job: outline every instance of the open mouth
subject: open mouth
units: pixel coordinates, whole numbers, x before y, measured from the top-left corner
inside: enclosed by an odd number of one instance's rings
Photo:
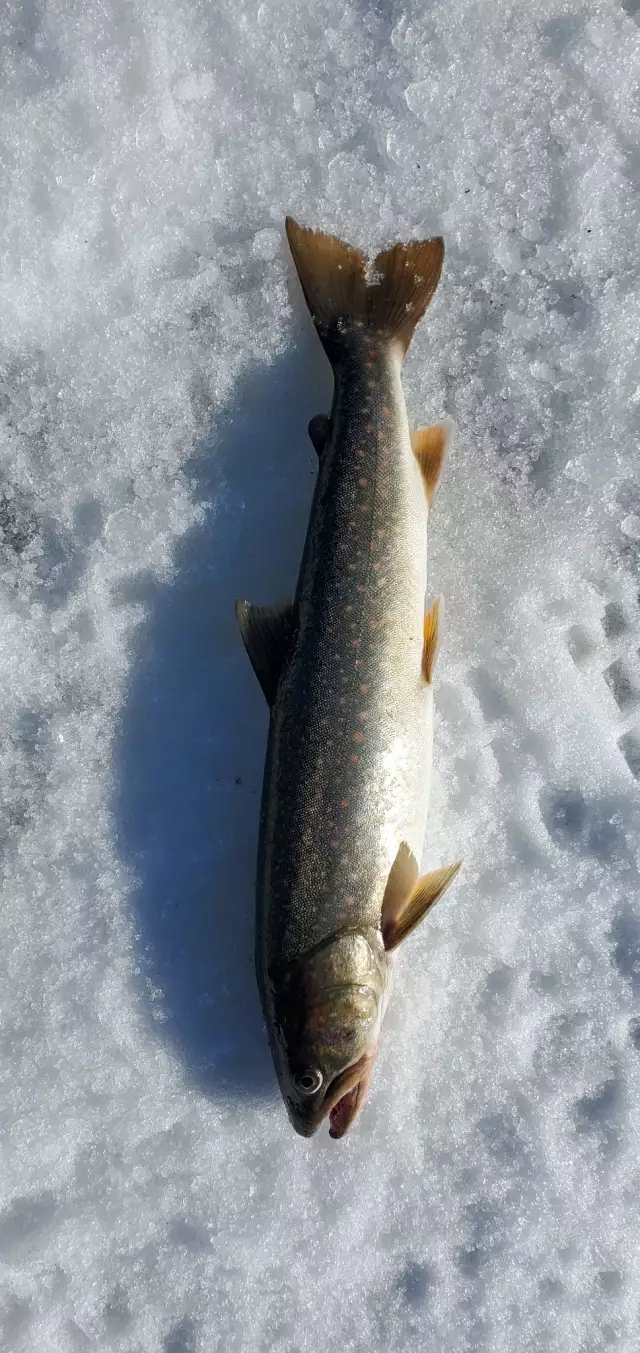
[[[339,1139],[348,1131],[363,1106],[372,1072],[375,1056],[375,1052],[362,1058],[340,1078],[341,1083],[336,1086],[329,1100],[329,1134],[332,1139]]]

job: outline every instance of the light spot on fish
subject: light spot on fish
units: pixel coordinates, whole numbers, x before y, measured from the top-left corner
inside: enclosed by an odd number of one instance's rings
[[[369,510],[369,506],[366,504],[361,504],[360,507],[360,511],[362,512],[366,512]]]
[[[339,841],[336,839],[334,839],[330,841],[330,846],[332,850],[337,850],[339,846]]]
[[[350,896],[345,899],[346,903],[346,905],[354,905],[355,903],[355,898],[352,896]]]
[[[361,742],[362,740],[362,734],[359,730],[357,732],[353,734],[353,740],[357,742]]]
[[[365,720],[368,714],[364,711],[360,711],[358,716],[361,721]]]
[[[350,612],[354,609],[352,604],[348,604],[344,607],[345,612]]]
[[[339,864],[345,866],[348,862],[348,857],[343,855],[340,859]]]
[[[360,487],[366,487],[368,482],[367,478],[363,477],[359,478],[358,483]]]
[[[366,694],[370,689],[370,683],[366,683],[359,686],[359,692]]]
[[[390,410],[389,406],[383,404],[382,409],[382,414],[386,416],[390,415]]]
[[[365,425],[365,430],[367,433],[371,433],[373,431],[373,427],[370,423]]]
[[[376,580],[378,588],[379,587],[381,587],[386,584],[387,580],[385,576]]]
[[[352,752],[351,757],[351,761],[355,763],[359,761],[360,758],[359,758],[358,754]]]
[[[358,639],[356,640],[352,640],[352,647],[357,648],[360,646],[360,640]]]
[[[375,359],[378,355],[378,354],[377,350],[371,349],[370,352],[370,356]]]
[[[376,383],[375,379],[370,379],[366,382],[369,388],[374,388],[376,384]]]
[[[350,801],[345,799],[344,798],[341,802],[341,807],[346,809],[349,805]]]

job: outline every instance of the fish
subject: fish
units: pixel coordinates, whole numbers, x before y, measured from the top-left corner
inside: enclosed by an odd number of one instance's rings
[[[238,598],[235,611],[244,645],[270,708],[258,843],[255,960],[257,981],[276,1074],[291,1124],[300,1135],[310,1137],[327,1119],[331,1138],[344,1137],[361,1111],[372,1075],[397,949],[452,882],[461,862],[420,875],[429,799],[433,735],[433,676],[442,626],[442,598],[425,610],[428,515],[453,431],[449,420],[410,433],[401,380],[402,366],[411,338],[439,283],[445,250],[441,237],[393,245],[369,261],[363,251],[331,235],[305,227],[287,217],[286,234],[304,296],[335,378],[331,409],[312,418],[308,431],[318,457],[318,472],[295,596],[263,607]]]

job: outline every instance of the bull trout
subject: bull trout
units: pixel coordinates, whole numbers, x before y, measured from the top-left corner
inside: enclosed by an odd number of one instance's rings
[[[288,240],[308,307],[335,375],[331,415],[317,415],[308,426],[320,465],[294,600],[267,607],[235,603],[242,638],[271,710],[258,850],[256,971],[278,1081],[294,1129],[309,1137],[328,1116],[331,1137],[342,1137],[357,1116],[367,1091],[389,994],[395,950],[449,885],[460,864],[419,876],[429,799],[433,721],[433,676],[443,607],[437,600],[425,614],[427,518],[452,429],[446,422],[410,434],[401,382],[402,364],[413,333],[437,288],[445,250],[441,238],[398,245],[378,255],[371,267],[362,252],[329,235],[303,228],[289,218],[286,223]]]

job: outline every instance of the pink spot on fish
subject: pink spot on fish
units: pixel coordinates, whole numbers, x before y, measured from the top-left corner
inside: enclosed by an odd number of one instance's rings
[[[346,809],[349,805],[350,801],[345,799],[344,798],[341,802],[341,807]]]
[[[367,486],[368,481],[366,477],[362,477],[358,479],[359,486],[363,487]]]
[[[355,898],[352,896],[345,898],[346,904],[346,905],[350,906],[355,904]]]
[[[357,742],[361,742],[362,740],[362,733],[359,731],[353,734],[353,740]]]
[[[360,646],[360,640],[353,640],[352,643],[352,647],[357,648]]]
[[[355,763],[359,762],[359,758],[358,754],[352,752],[351,757],[351,761]]]

